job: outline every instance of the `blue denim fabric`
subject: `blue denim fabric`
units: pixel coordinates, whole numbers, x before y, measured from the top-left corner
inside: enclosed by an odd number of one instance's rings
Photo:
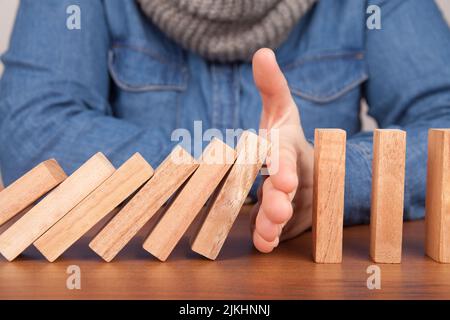
[[[174,146],[170,139],[173,130],[181,127],[193,130],[193,120],[201,120],[204,128],[257,128],[261,110],[260,97],[253,83],[251,65],[247,63],[222,64],[206,61],[199,56],[182,49],[164,35],[142,15],[134,1],[118,0],[22,0],[14,30],[9,51],[3,56],[5,70],[0,87],[0,163],[5,182],[9,183],[44,159],[56,157],[69,174],[97,151],[103,152],[118,166],[135,152],[140,152],[155,168]],[[320,0],[292,32],[287,40],[276,52],[298,105],[307,139],[312,139],[315,127],[337,127],[345,129],[348,135],[345,216],[345,224],[369,222],[371,183],[372,133],[362,132],[359,114],[361,99],[366,99],[370,107],[369,112],[383,128],[402,128],[408,132],[405,219],[424,217],[427,135],[428,128],[450,127],[450,31],[433,1],[412,0],[368,1],[350,0]],[[380,5],[382,14],[382,30],[368,30],[366,24],[368,3]],[[77,3],[81,8],[81,30],[67,30],[66,25],[66,7]]]

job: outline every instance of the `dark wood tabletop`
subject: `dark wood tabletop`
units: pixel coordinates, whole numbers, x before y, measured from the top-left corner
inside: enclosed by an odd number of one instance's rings
[[[212,299],[414,299],[419,298],[450,299],[450,265],[439,264],[424,256],[424,221],[404,223],[403,252],[403,262],[396,265],[381,265],[381,290],[368,290],[367,285],[367,268],[373,264],[369,259],[369,226],[347,227],[344,231],[344,251],[342,264],[314,264],[311,258],[311,233],[307,232],[296,239],[283,243],[271,254],[259,254],[252,246],[249,228],[249,211],[247,206],[240,215],[217,261],[210,261],[190,251],[187,234],[166,262],[159,262],[142,249],[142,243],[151,225],[147,226],[111,263],[104,262],[88,248],[88,243],[97,230],[93,230],[78,242],[54,263],[49,263],[32,247],[15,261],[11,263],[0,257],[0,299]],[[81,290],[70,290],[66,288],[67,269],[72,264],[81,268]]]

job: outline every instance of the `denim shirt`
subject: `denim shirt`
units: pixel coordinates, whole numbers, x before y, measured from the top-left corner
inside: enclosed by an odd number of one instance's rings
[[[261,106],[260,98],[253,81],[251,63],[222,64],[208,61],[193,53],[184,50],[168,38],[143,15],[134,1],[120,0],[22,0],[8,52],[3,57],[5,69],[0,88],[0,163],[5,183],[9,183],[45,159],[55,157],[69,174],[96,152],[101,151],[117,166],[138,151],[155,167],[168,155],[175,142],[171,142],[171,133],[178,128],[193,130],[193,121],[202,121],[203,129],[258,128]],[[339,127],[346,130],[348,136],[346,165],[345,224],[365,223],[369,222],[372,163],[372,132],[362,132],[359,114],[361,99],[368,101],[369,112],[382,128],[400,128],[407,131],[407,153],[405,199],[405,219],[423,217],[426,180],[427,135],[428,128],[450,127],[450,31],[433,0],[412,0],[369,1],[355,0],[319,0],[312,10],[300,21],[276,53],[300,112],[305,134],[312,141],[315,128]],[[81,30],[69,30],[66,26],[66,7],[78,4],[81,10]],[[369,30],[366,25],[368,4],[377,4],[381,10],[381,30]]]

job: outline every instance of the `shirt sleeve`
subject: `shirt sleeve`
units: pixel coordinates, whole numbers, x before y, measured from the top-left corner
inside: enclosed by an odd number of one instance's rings
[[[366,55],[368,66],[369,78],[364,87],[365,96],[369,106],[369,114],[375,118],[381,128],[395,128],[405,130],[407,135],[405,198],[405,219],[423,218],[426,190],[427,138],[429,128],[450,128],[450,33],[449,28],[434,1],[410,0],[396,0],[392,1],[368,1],[379,6],[381,10],[381,30],[366,30]],[[346,199],[345,220],[346,224],[366,223],[370,221],[370,210],[372,171],[372,132],[363,132],[348,138],[346,172]]]
[[[21,0],[9,49],[3,58],[5,69],[0,86],[0,160],[4,182],[8,184],[43,160],[55,157],[67,172],[71,173],[96,152],[102,151],[117,167],[135,152],[139,152],[154,166],[158,165],[164,157],[168,155],[173,145],[160,127],[143,128],[125,120],[115,118],[109,100],[109,85],[110,81],[107,64],[107,57],[110,44],[110,38],[102,0],[44,0],[40,1]],[[69,30],[66,25],[67,15],[66,8],[76,3],[81,9],[81,30]]]

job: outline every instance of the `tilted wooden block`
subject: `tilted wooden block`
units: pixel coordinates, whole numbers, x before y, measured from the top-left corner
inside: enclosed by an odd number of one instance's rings
[[[30,245],[88,195],[114,172],[114,167],[103,154],[97,153],[72,174],[35,206],[16,222],[0,236],[0,252],[7,260],[12,261]]]
[[[406,152],[406,132],[401,130],[387,129],[378,129],[374,131],[373,144],[373,153],[371,214],[370,233],[371,231],[370,250],[370,255],[374,262],[379,263],[401,263],[404,196],[405,162]]]
[[[314,165],[313,206],[312,241],[313,239],[313,258],[316,263],[342,263],[343,222],[344,202],[345,169],[346,147],[346,131],[338,129],[315,129]]]
[[[106,180],[73,209],[46,232],[34,243],[35,247],[52,263],[56,259],[66,250],[81,237],[133,193],[153,175],[153,169],[140,154],[136,153],[119,168]]]
[[[235,151],[224,143],[217,139],[213,139],[203,153],[199,167],[170,206],[167,211],[150,234],[142,247],[160,260],[165,261],[197,215],[210,196],[221,181],[233,163],[236,156]]]
[[[428,142],[428,156],[427,179],[426,204],[426,213],[425,217],[426,229],[426,254],[437,262],[444,263],[450,263],[450,221],[449,217],[450,213],[450,129],[433,129],[429,131]]]
[[[218,192],[208,210],[207,215],[196,235],[194,235],[192,242],[192,250],[212,260],[216,259],[245,200],[267,155],[269,147],[269,142],[253,133],[249,131],[246,131],[242,134],[236,149],[237,158],[235,163],[227,176],[225,181]]]
[[[154,175],[142,188],[120,211],[96,236],[88,246],[106,261],[111,261],[138,232],[155,214],[181,186],[191,175],[198,168],[198,162],[186,151],[178,145],[165,160],[156,170]]]
[[[0,226],[5,223],[28,207],[67,178],[67,176],[64,171],[54,159],[50,159],[41,163],[28,172],[10,185],[0,193]]]

